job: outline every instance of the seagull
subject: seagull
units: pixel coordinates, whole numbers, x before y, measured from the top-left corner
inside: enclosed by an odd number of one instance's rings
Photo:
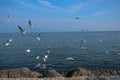
[[[13,40],[11,38],[7,41],[9,42],[12,42]]]
[[[43,61],[46,62],[48,57],[48,55],[44,55]]]
[[[41,67],[40,63],[39,63],[34,67],[38,68],[36,67]]]
[[[10,17],[8,14],[8,19]]]
[[[43,63],[42,68],[46,68],[46,65],[44,64]]]
[[[38,67],[42,68],[46,68],[46,65],[44,64],[42,65],[41,66],[39,62],[35,67],[37,68]]]
[[[26,33],[25,29],[24,29],[18,25],[18,27],[22,35],[25,35]]]
[[[103,40],[101,39],[99,39],[99,42],[103,42]]]
[[[30,53],[31,51],[31,49],[29,48],[25,50],[26,53]]]
[[[49,44],[47,47],[50,48]]]
[[[87,40],[81,40],[82,43],[87,43]]]
[[[10,46],[10,42],[12,42],[12,41],[11,37],[10,39],[3,43],[4,48],[5,47]]]
[[[44,55],[44,58],[47,59],[48,57],[48,55]]]
[[[40,41],[40,35],[39,33],[36,39],[38,40],[39,43]]]
[[[106,54],[109,54],[109,51],[105,51]]]
[[[117,55],[120,55],[120,53],[117,53]]]
[[[8,42],[4,42],[3,45],[5,47],[10,46],[10,43]]]
[[[88,31],[89,31],[89,29],[85,29]]]
[[[12,21],[10,19],[10,15],[8,15],[7,18],[7,22],[8,22]]]
[[[79,16],[76,16],[75,19],[78,20],[80,19]]]
[[[30,19],[29,21],[29,26],[32,28],[33,27]]]
[[[47,51],[48,55],[50,52],[48,49]]]
[[[43,58],[43,61],[46,62],[48,60],[45,58]]]
[[[87,50],[87,47],[82,46],[81,49]]]
[[[64,60],[74,60],[74,58],[73,57],[69,57]]]
[[[39,59],[40,57],[41,56],[37,56],[36,59]]]

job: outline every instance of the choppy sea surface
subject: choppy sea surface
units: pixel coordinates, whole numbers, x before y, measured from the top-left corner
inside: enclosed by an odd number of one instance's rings
[[[27,67],[33,70],[42,70],[43,68],[39,66],[45,64],[47,69],[54,69],[60,72],[66,71],[80,67],[84,67],[90,69],[105,69],[120,70],[120,32],[118,31],[114,32],[110,31],[108,32],[44,32],[39,34],[41,34],[40,36],[41,40],[39,43],[36,38],[39,33],[27,33],[27,34],[23,36],[19,33],[0,33],[0,70],[5,69],[17,68],[22,67]],[[11,37],[12,41],[10,44],[10,46],[4,47],[2,46],[4,42],[10,39]],[[48,55],[47,61],[45,63],[43,60],[44,55]],[[25,50],[28,48],[32,49],[30,53],[26,53]],[[39,59],[36,59],[37,56],[39,56]],[[69,58],[74,58],[70,60],[69,59]],[[49,51],[50,53],[47,52]]]

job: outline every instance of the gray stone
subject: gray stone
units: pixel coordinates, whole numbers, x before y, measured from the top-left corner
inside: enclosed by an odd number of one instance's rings
[[[23,67],[23,68],[14,69],[4,70],[0,71],[0,78],[36,78],[41,77],[43,76],[39,73],[34,71],[32,71],[27,68]]]
[[[45,77],[62,77],[62,75],[58,73],[58,72],[53,69],[52,70],[48,70],[46,73]]]

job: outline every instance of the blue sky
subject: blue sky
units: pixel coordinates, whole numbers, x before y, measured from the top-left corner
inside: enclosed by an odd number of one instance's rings
[[[63,31],[79,31],[82,29],[89,29],[92,31],[109,31],[120,30],[120,0],[0,0],[0,32],[17,32],[18,30],[17,25],[20,25],[28,31],[50,32]],[[30,29],[28,25],[28,21],[29,19],[31,20],[34,27],[33,29]],[[8,13],[10,16],[10,22],[7,22],[7,17]],[[75,20],[75,17],[78,16],[81,18],[79,20]]]

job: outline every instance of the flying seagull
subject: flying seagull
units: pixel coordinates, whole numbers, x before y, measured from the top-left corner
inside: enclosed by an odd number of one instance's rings
[[[3,43],[3,47],[5,47],[10,46],[10,42],[12,42],[12,38],[10,38],[10,39]]]
[[[78,20],[80,19],[79,16],[76,16],[75,19]]]
[[[8,15],[7,18],[6,22],[7,20],[7,22],[11,22],[10,17],[10,15]]]
[[[5,47],[10,46],[10,43],[8,42],[4,42],[3,45]]]
[[[8,19],[10,16],[11,15],[8,15]]]
[[[23,35],[27,34],[26,33],[25,29],[24,29],[18,25],[18,27],[20,31],[21,34]]]
[[[13,41],[11,37],[8,41],[8,42],[12,42]]]
[[[38,40],[39,43],[40,41],[40,33],[39,33],[36,39]]]
[[[33,27],[30,19],[29,21],[29,26],[32,28]]]

